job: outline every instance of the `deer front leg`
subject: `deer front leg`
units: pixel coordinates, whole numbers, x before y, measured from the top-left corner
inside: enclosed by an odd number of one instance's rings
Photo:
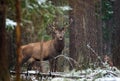
[[[53,58],[54,59],[49,59],[50,71],[51,72],[56,72],[57,70],[57,60]]]
[[[57,59],[54,59],[54,72],[58,71],[57,66]]]

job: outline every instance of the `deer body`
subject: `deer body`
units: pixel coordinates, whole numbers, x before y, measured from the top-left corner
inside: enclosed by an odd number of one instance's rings
[[[64,31],[62,30],[60,31],[55,31],[54,36],[54,38],[52,40],[40,42],[32,43],[25,45],[21,46],[21,48],[19,58],[19,64],[22,65],[26,62],[29,61],[30,64],[31,62],[31,64],[36,61],[46,60],[50,60],[49,61],[58,55],[61,54],[61,53],[64,48]],[[52,69],[52,66],[51,67]]]

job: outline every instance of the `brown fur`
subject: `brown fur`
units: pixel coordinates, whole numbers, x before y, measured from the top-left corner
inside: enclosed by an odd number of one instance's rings
[[[50,62],[51,67],[49,68],[53,68],[53,62],[51,62],[51,59],[52,59],[58,55],[61,54],[61,53],[64,48],[64,31],[62,30],[63,31],[56,30],[55,32],[55,36],[52,40],[40,42],[32,43],[25,45],[21,46],[21,48],[20,52],[21,52],[19,56],[19,61],[20,65],[22,65],[26,62],[27,62],[28,60],[31,65],[34,61],[49,60]]]

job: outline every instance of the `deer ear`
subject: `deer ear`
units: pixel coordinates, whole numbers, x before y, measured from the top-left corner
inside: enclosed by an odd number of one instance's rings
[[[63,27],[62,30],[62,31],[66,31],[67,29],[67,27]]]

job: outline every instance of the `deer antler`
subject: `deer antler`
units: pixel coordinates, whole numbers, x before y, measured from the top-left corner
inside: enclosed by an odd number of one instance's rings
[[[52,30],[55,31],[56,29],[56,25],[57,27],[58,23],[59,22],[55,21],[52,23]]]
[[[55,20],[52,24],[48,24],[47,30],[50,32],[57,30],[56,29],[57,22],[56,24]]]
[[[73,21],[72,17],[69,21],[69,23],[66,23],[64,27],[65,30],[70,26]]]

